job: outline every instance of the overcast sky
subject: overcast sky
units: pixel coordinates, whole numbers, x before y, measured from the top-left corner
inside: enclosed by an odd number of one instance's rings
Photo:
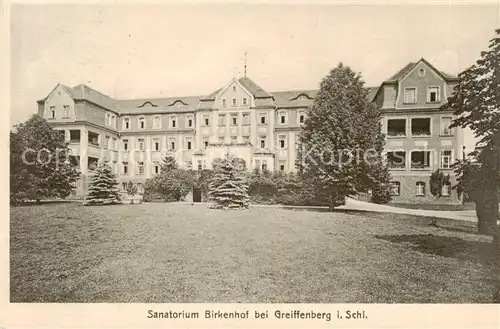
[[[456,74],[474,62],[500,26],[500,6],[498,2],[487,5],[413,5],[409,6],[381,5],[272,5],[268,4],[150,5],[18,5],[11,7],[11,122],[15,124],[26,119],[37,111],[37,100],[46,97],[58,82],[71,86],[84,83],[112,97],[121,98],[204,95],[221,87],[233,77],[243,74],[244,53],[248,52],[248,76],[268,91],[316,88],[323,77],[341,61],[362,73],[368,86],[377,85],[408,63],[424,57],[442,71]]]

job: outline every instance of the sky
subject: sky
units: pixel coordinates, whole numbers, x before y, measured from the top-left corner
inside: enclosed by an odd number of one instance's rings
[[[11,124],[22,122],[38,111],[36,101],[47,96],[58,82],[71,86],[83,83],[117,99],[202,95],[208,94],[225,85],[233,78],[243,75],[244,55],[247,51],[247,76],[268,91],[317,88],[322,78],[341,61],[362,74],[368,86],[376,86],[410,62],[425,58],[440,70],[452,74],[457,74],[476,61],[482,50],[486,50],[496,28],[500,28],[500,1],[479,5],[460,5],[456,4],[426,5],[281,4],[223,3],[199,4],[145,4],[131,3],[119,5],[86,4],[47,5],[19,4],[11,6],[11,104]]]

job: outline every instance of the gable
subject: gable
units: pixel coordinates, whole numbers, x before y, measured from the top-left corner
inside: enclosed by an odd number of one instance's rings
[[[396,104],[396,107],[406,107],[410,106],[419,107],[425,107],[429,106],[428,97],[428,92],[429,88],[438,88],[440,103],[446,100],[447,92],[446,83],[439,71],[438,71],[424,60],[421,60],[409,71],[403,76],[399,82],[398,91],[398,96]],[[406,88],[414,88],[416,96],[416,103],[412,104],[405,104],[404,95]]]
[[[227,87],[221,90],[215,100],[214,106],[219,109],[239,107],[249,107],[253,106],[253,98],[251,93],[247,90],[236,80],[232,80]]]
[[[75,102],[71,94],[69,93],[68,88],[61,84],[58,84],[53,90],[46,98],[44,102],[44,110],[43,117],[47,118],[51,117],[51,111],[54,110],[56,114],[56,119],[67,119],[75,117]],[[68,113],[65,113],[65,107],[68,107]]]

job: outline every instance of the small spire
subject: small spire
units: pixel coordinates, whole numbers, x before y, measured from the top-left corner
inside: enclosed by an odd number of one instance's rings
[[[244,75],[246,78],[247,74],[247,52],[245,52],[244,55]]]

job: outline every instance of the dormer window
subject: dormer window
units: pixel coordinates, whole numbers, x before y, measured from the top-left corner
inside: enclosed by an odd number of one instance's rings
[[[177,108],[181,107],[182,106],[182,102],[181,101],[177,101],[174,106]]]

